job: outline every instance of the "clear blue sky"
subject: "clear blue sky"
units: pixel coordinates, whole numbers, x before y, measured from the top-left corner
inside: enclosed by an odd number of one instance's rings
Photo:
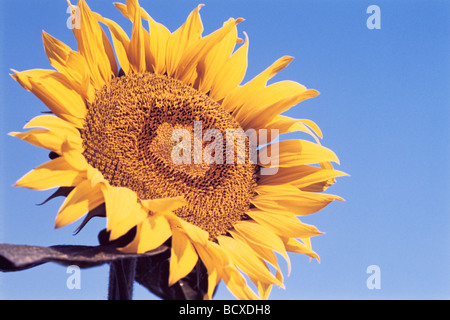
[[[203,1],[206,5],[201,11],[206,34],[218,28],[230,17],[247,19],[238,26],[241,35],[246,31],[250,38],[249,65],[246,80],[251,79],[282,55],[292,55],[297,59],[273,80],[293,80],[320,91],[321,95],[287,112],[289,116],[314,120],[324,132],[323,144],[336,152],[342,162],[338,168],[352,175],[341,179],[328,191],[346,198],[346,202],[333,203],[324,210],[302,220],[316,226],[326,234],[313,239],[313,247],[322,259],[320,264],[301,255],[291,255],[292,273],[285,281],[286,290],[274,288],[271,299],[450,299],[450,196],[450,116],[450,19],[450,2],[433,0],[413,1],[318,0],[234,1]],[[103,226],[104,220],[93,220],[78,236],[72,236],[73,226],[54,231],[53,224],[61,199],[40,207],[35,205],[52,193],[12,188],[13,183],[25,173],[47,160],[48,152],[6,135],[11,131],[19,131],[25,123],[47,108],[10,78],[9,69],[51,68],[43,49],[41,34],[44,30],[76,49],[76,44],[71,31],[66,28],[67,4],[65,0],[5,0],[0,2],[0,164],[0,242],[40,245],[69,244],[97,245],[97,233]],[[81,290],[68,290],[66,268],[55,264],[47,264],[24,272],[0,274],[0,299],[106,299],[108,270],[106,266],[82,271]],[[199,3],[188,0],[140,0],[141,4],[155,19],[174,31]],[[112,1],[88,1],[92,9],[117,21],[130,32],[130,25],[112,5]],[[369,30],[366,25],[368,5],[377,4],[381,10],[381,30]],[[381,269],[381,289],[368,290],[366,268],[375,264]],[[137,284],[135,299],[154,298]],[[226,299],[232,297],[222,284],[216,297]],[[299,134],[291,137],[304,138]]]

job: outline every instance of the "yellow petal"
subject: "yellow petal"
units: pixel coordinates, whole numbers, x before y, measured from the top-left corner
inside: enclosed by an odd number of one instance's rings
[[[251,97],[251,102],[244,105],[233,112],[234,117],[236,118],[244,129],[253,128],[263,128],[269,123],[278,115],[304,100],[317,96],[319,94],[316,90],[308,89],[308,90],[302,85],[292,81],[283,81],[271,85],[260,90],[255,90],[255,96]]]
[[[309,123],[307,120],[294,119],[286,116],[278,115],[265,125],[264,129],[270,130],[274,129],[278,129],[279,134],[289,133],[299,131],[304,132],[312,136],[316,141],[319,145],[320,142],[317,136],[318,136],[322,139],[322,135],[318,126],[314,124],[315,125],[314,132],[305,124],[306,122],[312,125],[314,122]],[[277,136],[272,136],[270,140],[274,140]]]
[[[320,184],[323,186],[317,191],[324,191],[329,185],[328,181],[336,177],[348,175],[346,173],[336,170],[324,169],[316,167],[304,165],[291,167],[279,168],[277,174],[273,175],[260,176],[259,185],[278,185],[288,183],[304,191],[311,191],[311,186]]]
[[[87,213],[100,205],[105,201],[99,185],[93,187],[90,180],[86,180],[82,182],[70,193],[61,207],[55,221],[55,228],[60,228],[74,222],[79,219]]]
[[[199,257],[205,266],[207,270],[208,278],[208,289],[204,299],[211,300],[216,288],[222,277],[222,267],[223,263],[222,254],[218,254],[215,246],[210,241],[205,245],[194,242],[193,244],[197,252]]]
[[[51,131],[65,132],[64,136],[80,136],[79,131],[72,125],[70,123],[59,118],[51,115],[42,115],[34,118],[27,123],[23,128],[35,128],[39,127],[48,129]]]
[[[175,215],[172,211],[181,207],[187,203],[181,196],[179,204],[172,205],[173,210],[164,210],[158,211],[164,214],[172,228],[172,229],[176,229],[184,232],[189,238],[193,243],[197,243],[201,245],[207,245],[209,236],[209,233],[194,225]]]
[[[63,158],[59,157],[40,166],[31,171],[15,183],[15,186],[28,188],[36,190],[45,190],[58,187],[69,187],[78,185],[83,180],[82,175],[78,170],[74,170],[72,166]]]
[[[126,252],[137,253],[141,254],[155,249],[159,247],[171,237],[172,233],[170,226],[166,218],[162,215],[150,215],[139,224],[137,226],[137,232],[134,240],[129,244],[120,250]]]
[[[192,242],[201,244],[202,245],[206,245],[208,241],[209,235],[209,233],[194,225],[180,218],[179,221],[180,225],[182,229],[190,239]]]
[[[137,73],[145,73],[146,69],[145,35],[144,34],[145,31],[142,25],[140,8],[137,0],[128,0],[127,2],[128,14],[130,15],[133,25],[132,35],[128,49],[128,56],[130,63],[132,69]]]
[[[241,87],[238,87],[229,93],[225,98],[222,104],[225,109],[230,112],[234,112],[249,104],[266,85],[268,80],[269,80],[277,73],[286,67],[293,59],[292,57],[286,56],[279,59],[264,71],[257,76]]]
[[[141,232],[142,244],[139,246],[140,252],[144,252],[155,249],[164,243],[172,234],[170,226],[167,220],[164,216],[155,214],[155,215],[150,216],[144,221],[143,226],[144,227],[143,231],[147,230],[145,237],[144,237]]]
[[[44,47],[51,64],[59,71],[67,77],[76,91],[85,99],[92,102],[94,92],[92,87],[90,85],[90,80],[88,67],[86,62],[82,55],[72,50],[65,44],[43,31],[43,37]]]
[[[278,101],[301,94],[306,91],[306,87],[296,82],[292,81],[282,81],[266,86],[254,86],[253,90],[249,91],[247,94],[250,100],[239,108],[233,111],[233,116],[245,119],[245,115],[246,117],[248,112],[257,112],[262,106],[266,105],[270,105]]]
[[[251,290],[243,276],[234,264],[228,252],[217,243],[209,241],[206,246],[196,244],[199,255],[207,268],[209,277],[215,272],[208,271],[211,269],[217,271],[217,282],[213,282],[213,284],[217,284],[221,277],[232,294],[238,298],[238,299],[247,300],[259,299],[259,297]],[[209,283],[209,289],[206,298],[211,298],[216,286]],[[207,255],[204,254],[206,251]]]
[[[279,253],[288,260],[284,245],[280,238],[271,231],[263,226],[257,223],[250,221],[239,221],[234,225],[234,229],[249,242],[255,245],[269,249]]]
[[[236,19],[230,18],[224,25],[222,28],[203,38],[199,40],[195,46],[190,46],[186,51],[181,59],[178,67],[175,74],[175,78],[180,80],[188,84],[192,84],[192,74],[196,69],[200,61],[203,60],[213,47],[219,43],[228,33],[232,31],[236,24],[240,23],[244,19]]]
[[[310,241],[308,242],[309,246],[306,245],[293,238],[286,238],[282,237],[284,243],[287,251],[292,252],[305,254],[320,261],[318,254],[311,250]],[[305,238],[308,239],[309,241],[309,238]]]
[[[284,56],[276,61],[269,67],[253,79],[246,84],[247,87],[262,87],[266,86],[267,82],[279,72],[285,68],[291,63],[294,58],[289,56]]]
[[[61,147],[65,140],[63,135],[55,134],[48,130],[44,129],[34,129],[23,133],[15,132],[9,133],[9,135],[16,137],[34,145],[43,148],[50,150],[58,154],[62,153]],[[79,139],[78,145],[81,149],[81,139]]]
[[[44,48],[49,60],[53,67],[54,67],[61,72],[65,71],[67,67],[67,62],[68,56],[72,50],[71,48],[62,42],[43,31],[42,34],[43,38]]]
[[[303,140],[287,140],[270,144],[259,150],[259,165],[266,167],[290,167],[323,162],[328,161],[339,163],[339,160],[335,153],[329,149],[317,144]],[[266,159],[262,159],[260,155],[268,155],[271,154],[271,163],[266,163]]]
[[[291,185],[275,185],[271,186],[259,186],[257,191],[261,194],[251,200],[252,204],[261,210],[275,213],[278,212],[282,213],[284,212],[302,216],[312,214],[321,210],[333,201],[338,200],[342,201],[343,199],[338,196],[318,193],[302,191]]]
[[[128,49],[130,41],[127,34],[125,32],[117,23],[109,19],[104,18],[97,14],[93,13],[97,20],[104,24],[109,28],[113,42],[113,43],[118,60],[120,67],[127,76],[130,72],[130,63],[128,57]]]
[[[250,288],[247,283],[247,282],[240,272],[235,267],[229,266],[225,266],[223,274],[223,279],[227,287],[234,296],[239,299],[244,300],[258,300],[260,299]]]
[[[105,84],[109,82],[118,72],[113,49],[105,33],[95,18],[92,12],[84,0],[79,0],[77,5],[79,9],[77,9],[69,3],[73,15],[79,10],[80,28],[74,28],[73,30],[78,46],[78,51],[85,59],[89,67],[92,85],[97,89],[100,89]]]
[[[187,204],[187,203],[183,196],[177,196],[179,197],[167,198],[156,199],[148,200],[141,200],[142,205],[147,209],[150,211],[155,212],[167,212],[176,210]]]
[[[81,150],[82,146],[82,141],[78,130],[71,124],[57,117],[48,115],[36,117],[27,123],[23,128],[39,127],[47,129],[36,129],[21,133],[13,132],[9,135],[17,137],[34,145],[54,151],[58,154],[62,154],[62,145],[66,140],[76,149]]]
[[[311,240],[311,238],[309,237],[304,237],[300,238],[301,242],[302,240],[304,244],[308,249],[312,251]]]
[[[143,221],[148,215],[141,206],[135,192],[127,188],[121,187],[108,187],[103,189],[104,196],[105,200],[107,220],[107,230],[111,231],[110,240],[114,240],[117,239],[126,233],[135,226]]]
[[[288,110],[292,107],[305,100],[318,96],[319,92],[313,89],[308,89],[303,92],[295,95],[286,97],[275,102],[271,104],[267,104],[257,109],[257,114],[261,116],[259,118],[255,116],[250,118],[246,120],[244,126],[252,128],[264,128],[266,124],[273,120],[276,116]]]
[[[149,25],[150,34],[148,43],[149,47],[146,51],[147,59],[150,63],[147,63],[147,71],[153,72],[157,74],[164,74],[166,71],[166,53],[167,43],[171,33],[165,26],[155,21],[145,10],[141,8],[141,13],[143,18],[148,21]]]
[[[180,230],[173,230],[171,249],[170,267],[169,280],[169,287],[175,283],[189,274],[192,270],[196,264],[198,260],[198,256],[190,240],[184,233],[179,231]]]
[[[310,120],[306,119],[299,119],[298,121],[311,128],[316,135],[320,138],[323,138],[323,135],[318,125],[314,122]]]
[[[291,214],[276,212],[277,213],[268,212],[257,209],[252,209],[247,212],[248,215],[257,222],[263,225],[273,231],[277,235],[297,238],[304,237],[309,237],[318,235],[323,234],[318,231],[316,227],[309,225],[303,223],[293,215]]]
[[[248,55],[249,40],[247,34],[245,34],[246,38],[245,42],[232,56],[223,66],[216,75],[211,87],[210,97],[216,101],[220,101],[230,92],[234,89],[241,83],[244,78],[247,68],[248,63],[247,59]]]
[[[264,115],[264,120],[262,117],[260,122],[257,118],[252,120],[257,122],[255,124],[256,127],[262,127],[266,124],[272,120],[278,115],[286,111],[290,108],[307,99],[315,97],[319,95],[319,92],[313,89],[309,89],[298,93],[291,96],[287,96],[284,98],[276,101],[272,103],[267,103],[258,109],[258,114]],[[270,121],[266,120],[270,118]]]
[[[254,252],[249,246],[244,243],[233,238],[228,236],[220,236],[216,238],[218,239],[220,245],[230,256],[234,264],[252,279],[261,279],[262,282],[276,284],[282,287],[282,283],[271,274],[269,270],[265,264]]]
[[[84,102],[80,95],[74,89],[70,81],[61,73],[50,70],[28,70],[30,71],[17,72],[11,76],[22,85],[26,90],[30,91],[35,95],[57,116],[73,124],[78,128],[82,128],[84,124],[84,119],[86,112],[86,107]]]
[[[122,3],[118,3],[116,2],[112,4],[127,18],[131,20],[131,16],[133,16],[129,14],[127,5]]]
[[[135,35],[135,44],[130,44],[128,53],[134,72],[144,72],[146,71],[139,71],[145,66],[147,71],[156,73],[157,74],[164,74],[166,71],[166,52],[167,42],[171,32],[163,25],[155,21],[144,9],[140,7],[137,0],[128,0],[126,5],[119,3],[113,3],[120,10],[122,14],[133,22],[133,35]],[[149,24],[150,34],[142,27],[141,18],[147,20]],[[131,41],[133,42],[133,36]]]
[[[258,280],[257,285],[258,291],[262,300],[267,300],[271,291],[272,287],[272,285],[271,284],[263,283],[259,281]]]
[[[84,173],[85,177],[87,173],[89,168],[91,168],[82,154],[79,149],[73,146],[66,140],[67,141],[64,141],[61,147],[62,152],[61,155],[70,166],[75,169],[79,171]]]
[[[167,73],[169,77],[173,77],[178,69],[179,63],[183,55],[189,46],[195,45],[200,39],[203,31],[203,27],[201,19],[199,14],[199,10],[204,5],[202,4],[195,8],[191,13],[184,24],[180,28],[170,35],[167,41],[166,57],[166,61]]]
[[[200,61],[197,68],[199,79],[198,89],[205,93],[209,92],[213,84],[215,78],[218,73],[223,69],[224,65],[230,58],[235,46],[237,42],[237,29],[235,25],[228,34],[208,52],[204,59]]]
[[[279,265],[276,257],[273,250],[275,250],[266,245],[261,245],[243,236],[242,233],[237,233],[231,230],[230,233],[234,239],[238,240],[245,243],[250,246],[259,257],[269,263],[276,268],[276,273],[275,278],[281,283],[283,283],[283,276]],[[253,222],[261,227],[260,231],[264,231],[263,235],[266,234],[271,234],[278,238],[277,243],[278,248],[285,259],[288,263],[288,269],[290,273],[290,261],[288,257],[283,243],[280,238],[267,229],[258,224]],[[262,281],[259,279],[251,279],[254,284],[257,285],[262,298],[266,294],[269,289],[265,286],[266,282]]]

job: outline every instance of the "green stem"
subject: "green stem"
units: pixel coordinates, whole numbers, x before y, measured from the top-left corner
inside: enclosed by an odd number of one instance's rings
[[[110,263],[109,289],[108,290],[108,300],[132,300],[133,287],[135,275],[136,261],[135,257],[130,259],[122,259],[114,261]]]

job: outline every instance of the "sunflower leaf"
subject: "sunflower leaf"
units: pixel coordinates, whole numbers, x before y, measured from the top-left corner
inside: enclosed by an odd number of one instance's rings
[[[97,266],[119,260],[146,256],[147,257],[167,251],[167,247],[163,246],[159,248],[144,254],[129,254],[123,253],[110,246],[86,246],[60,245],[48,247],[22,245],[4,244],[0,244],[0,271],[7,272],[19,271],[27,269],[49,262],[53,262],[64,265],[76,265],[82,268],[88,268]]]
[[[74,188],[75,187],[60,187],[49,197],[43,202],[37,205],[41,206],[45,204],[54,198],[62,196],[67,197]]]

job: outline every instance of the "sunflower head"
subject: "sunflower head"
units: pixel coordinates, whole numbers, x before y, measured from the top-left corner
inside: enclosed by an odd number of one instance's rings
[[[237,26],[243,19],[229,19],[217,30],[205,36],[199,12],[202,5],[194,9],[180,28],[173,32],[157,22],[134,0],[114,4],[133,25],[130,36],[116,23],[90,10],[84,0],[80,0],[76,6],[70,5],[74,19],[79,19],[79,28],[72,29],[79,47],[76,51],[44,32],[44,47],[51,64],[57,70],[32,70],[13,73],[13,78],[43,101],[53,114],[35,117],[25,127],[29,131],[10,134],[52,152],[52,160],[34,169],[17,182],[17,186],[43,190],[59,187],[57,193],[67,196],[56,217],[57,229],[72,223],[86,215],[82,227],[95,215],[106,217],[106,228],[110,242],[132,232],[134,237],[119,249],[125,252],[142,253],[155,249],[170,240],[171,249],[169,286],[186,276],[200,259],[208,272],[208,291],[205,298],[210,298],[221,279],[237,298],[267,298],[273,285],[284,286],[276,252],[289,262],[288,252],[302,253],[318,259],[317,254],[311,249],[310,238],[322,233],[315,227],[302,222],[296,217],[315,213],[340,197],[322,193],[345,173],[333,169],[331,162],[338,162],[336,155],[320,144],[321,131],[314,122],[279,115],[304,100],[317,96],[318,92],[293,81],[282,81],[268,85],[269,80],[292,61],[292,57],[283,57],[247,83],[241,85],[247,68],[248,36],[244,41],[238,37]],[[280,140],[279,135],[300,130],[312,136],[314,142],[303,140]],[[250,288],[244,275],[254,284],[257,292]],[[109,31],[112,41],[108,40],[105,31]]]

